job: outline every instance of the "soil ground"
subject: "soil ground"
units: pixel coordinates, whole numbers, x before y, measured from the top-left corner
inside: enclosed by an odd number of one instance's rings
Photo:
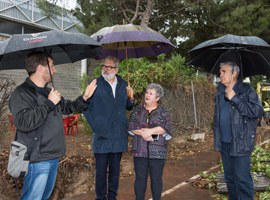
[[[183,136],[175,136],[169,146],[169,154],[166,163],[163,176],[164,186],[163,190],[165,193],[162,199],[165,200],[205,200],[216,199],[216,190],[200,189],[204,187],[197,179],[192,180],[191,178],[210,168],[218,165],[220,161],[219,153],[215,152],[212,147],[213,143],[212,134],[207,132],[204,141],[191,141],[187,135]],[[85,133],[82,123],[79,123],[79,129],[78,134],[75,129],[75,136],[66,136],[67,146],[67,155],[61,159],[55,190],[50,200],[91,200],[95,198],[94,191],[94,160],[91,151],[91,137]],[[0,145],[1,149],[0,168],[2,174],[0,178],[0,200],[13,200],[18,199],[22,184],[22,180],[18,179],[19,189],[17,193],[13,179],[7,174],[6,170],[8,154],[8,150],[10,143],[14,137],[14,132],[11,131],[6,134],[0,135]],[[135,199],[133,188],[134,176],[132,155],[131,157],[130,151],[123,155],[121,166],[121,173],[118,200],[130,200]],[[266,126],[258,128],[259,142],[263,141],[270,138],[270,128]],[[149,185],[147,189],[146,199],[151,199],[151,190]]]

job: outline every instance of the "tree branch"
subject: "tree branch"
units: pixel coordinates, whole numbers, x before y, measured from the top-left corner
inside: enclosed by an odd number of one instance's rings
[[[223,28],[223,29],[227,27],[217,24],[211,17],[210,14],[210,8],[209,11],[207,15],[209,19],[212,23],[218,27]]]
[[[158,19],[166,17],[174,13],[176,13],[185,9],[186,8],[179,8],[177,9],[168,11],[168,12],[165,13],[167,14],[159,13],[159,16],[154,16],[151,18],[155,19]]]
[[[138,16],[139,8],[140,0],[137,0],[136,2],[136,6],[135,13],[133,17],[130,22],[132,23],[136,20]]]
[[[126,3],[123,3],[126,8],[123,8],[122,3],[121,5],[120,1],[116,1],[123,14],[124,18],[129,22],[130,21],[128,15],[127,17],[126,11],[128,10],[125,4]]]
[[[148,26],[150,18],[151,18],[151,14],[153,10],[153,6],[154,4],[153,0],[147,0],[147,4],[146,9],[143,15],[143,17],[140,24],[142,26]]]

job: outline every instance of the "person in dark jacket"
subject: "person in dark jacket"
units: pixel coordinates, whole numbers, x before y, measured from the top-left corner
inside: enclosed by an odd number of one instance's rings
[[[147,186],[148,173],[151,179],[151,188],[153,200],[160,200],[162,191],[163,181],[162,182],[163,171],[167,154],[167,150],[168,140],[172,138],[171,133],[171,120],[170,113],[163,107],[159,105],[159,100],[164,94],[163,88],[159,84],[151,83],[147,87],[144,100],[144,104],[137,107],[133,111],[130,119],[128,128],[129,132],[132,136],[132,150],[134,159],[135,179],[134,189],[135,189],[136,200],[144,200]]]
[[[96,200],[115,200],[116,198],[119,184],[120,166],[121,157],[123,152],[127,151],[128,145],[127,123],[126,110],[131,110],[134,104],[133,92],[132,88],[128,86],[127,82],[117,75],[119,69],[118,67],[119,63],[117,59],[113,57],[108,57],[103,60],[102,69],[102,75],[97,80],[97,88],[93,96],[89,100],[89,104],[88,109],[83,112],[83,113],[91,127],[92,131],[92,149],[95,157],[96,165],[96,176],[95,180]],[[108,172],[108,179],[107,176],[107,170]]]
[[[250,169],[251,155],[255,142],[256,135],[257,121],[263,114],[263,109],[262,104],[253,88],[248,84],[237,81],[240,70],[236,63],[230,62],[220,63],[220,83],[217,89],[217,93],[215,97],[214,126],[214,145],[216,150],[220,151],[223,165],[225,178],[227,185],[229,196],[229,200],[254,200],[254,195],[253,182]]]
[[[13,122],[16,126],[16,139],[27,146],[30,163],[28,168],[28,172],[24,179],[21,200],[48,200],[53,190],[57,174],[58,165],[60,157],[65,154],[66,148],[63,124],[62,118],[62,114],[66,115],[76,111],[79,111],[87,108],[87,101],[93,93],[96,87],[96,80],[87,86],[85,93],[74,101],[65,100],[55,88],[49,89],[46,84],[52,81],[49,71],[49,67],[53,76],[56,72],[52,56],[46,54],[42,52],[35,52],[29,54],[26,58],[26,70],[29,76],[26,80],[13,91],[9,100],[9,107],[13,117]]]

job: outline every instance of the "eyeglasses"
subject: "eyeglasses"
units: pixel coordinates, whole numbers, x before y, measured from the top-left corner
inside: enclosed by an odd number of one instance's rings
[[[111,70],[114,69],[118,68],[117,67],[109,66],[102,64],[101,65],[102,69],[103,67]]]

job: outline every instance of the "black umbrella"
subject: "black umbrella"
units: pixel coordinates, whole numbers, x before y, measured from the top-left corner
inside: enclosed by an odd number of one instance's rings
[[[270,45],[266,42],[260,38],[255,36],[238,36],[229,34],[218,38],[206,41],[196,46],[189,51],[189,64],[207,72],[219,75],[219,64],[222,62],[229,62],[227,61],[236,62],[240,68],[241,78],[257,75],[263,74],[265,75],[270,74]]]
[[[4,41],[0,42],[0,70],[17,69],[24,69],[25,65],[25,56],[31,52],[38,51],[42,51],[52,55],[54,59],[54,63],[57,64],[71,63],[87,58],[96,58],[100,50],[100,44],[90,37],[84,34],[80,33],[72,33],[54,30],[30,34],[16,34],[12,36],[8,39]]]

